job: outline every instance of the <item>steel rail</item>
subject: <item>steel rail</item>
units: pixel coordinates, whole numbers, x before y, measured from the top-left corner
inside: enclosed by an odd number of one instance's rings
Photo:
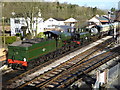
[[[29,82],[19,87],[19,88],[23,88],[24,87],[30,83],[31,83],[37,80],[41,77],[44,77],[46,75],[47,77],[47,74],[43,74],[45,75],[41,75],[40,77],[36,78]],[[50,79],[53,79],[51,78],[47,80],[45,80],[46,82],[44,82],[41,84],[35,87],[38,87],[45,84],[47,82],[49,82]],[[86,57],[86,60],[89,55],[86,55],[82,60],[84,61],[81,61],[77,64],[84,62]],[[90,55],[94,53],[93,52],[95,53],[95,51],[99,50],[99,46],[97,49],[98,50],[96,50],[91,53],[90,54]],[[55,68],[55,70],[50,71],[53,72],[57,70],[57,69],[60,70],[57,68]],[[75,59],[79,57],[77,55],[75,58],[71,58],[75,60]],[[67,63],[63,64],[59,67],[59,68],[62,67],[64,67],[62,66],[66,64]],[[75,64],[75,66],[76,66],[76,65]],[[53,76],[53,78],[54,78],[54,77]]]

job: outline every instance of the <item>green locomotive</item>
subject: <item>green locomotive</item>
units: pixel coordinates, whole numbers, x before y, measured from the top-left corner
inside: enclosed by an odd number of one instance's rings
[[[87,31],[85,32],[69,32],[65,31],[61,32],[57,31],[48,31],[44,32],[45,36],[45,38],[39,38],[27,40],[21,41],[16,43],[16,42],[8,46],[8,64],[12,66],[12,68],[17,67],[15,66],[25,67],[25,68],[32,65],[32,66],[39,65],[41,63],[45,62],[66,52],[79,45],[85,45],[83,44],[92,40],[97,37],[98,38],[100,36],[109,32],[113,32],[114,27],[111,29],[108,27],[109,23],[108,25],[104,25],[100,27],[101,26],[97,26],[87,29]],[[114,24],[112,25],[117,27],[118,25],[119,24]]]
[[[27,40],[16,42],[8,46],[8,62],[11,66],[12,65],[13,68],[18,65],[21,66],[27,67],[29,62],[33,63],[34,60],[38,58],[39,57],[43,56],[50,54],[48,53],[54,52],[64,46],[65,44],[70,43],[71,37],[72,37],[70,33],[66,32],[62,33],[57,31],[46,31],[48,32],[44,32],[46,39],[40,38],[33,39]],[[48,58],[52,57],[49,55],[49,57],[47,56],[45,57]],[[44,62],[44,60],[42,60],[39,62]],[[65,50],[64,48],[63,52]],[[34,63],[38,63],[36,62],[35,62]],[[54,54],[55,56],[55,53]]]

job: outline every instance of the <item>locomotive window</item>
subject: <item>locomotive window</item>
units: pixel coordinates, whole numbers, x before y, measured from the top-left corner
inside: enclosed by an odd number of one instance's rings
[[[50,32],[48,36],[51,37],[51,33]]]
[[[48,34],[46,34],[45,35],[48,39]]]

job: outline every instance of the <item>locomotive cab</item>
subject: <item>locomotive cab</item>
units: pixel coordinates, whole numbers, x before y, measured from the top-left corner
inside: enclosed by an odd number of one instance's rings
[[[57,31],[48,31],[44,32],[46,38],[49,39],[55,39],[59,38],[61,33]]]

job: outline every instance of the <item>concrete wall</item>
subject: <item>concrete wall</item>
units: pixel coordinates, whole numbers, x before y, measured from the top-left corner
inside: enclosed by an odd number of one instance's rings
[[[120,77],[120,63],[118,63],[118,64],[108,70],[107,79],[107,83],[109,83],[113,81],[114,81],[114,79],[118,78],[119,75]]]

